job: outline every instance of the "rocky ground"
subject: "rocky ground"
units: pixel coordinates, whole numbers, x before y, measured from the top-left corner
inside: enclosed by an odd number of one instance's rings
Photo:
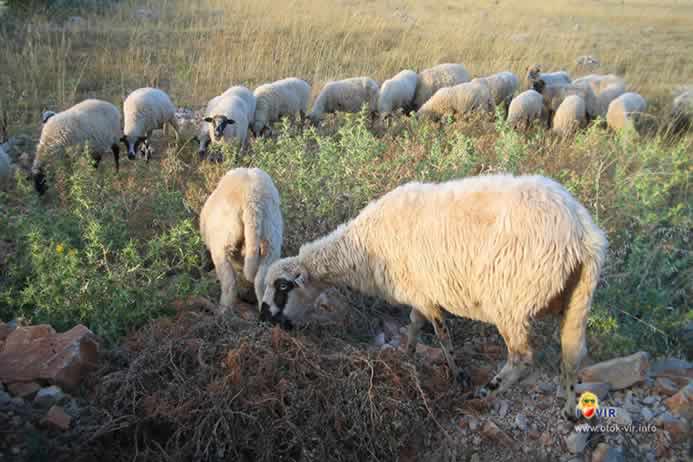
[[[403,440],[398,460],[467,461],[515,460],[519,457],[535,461],[691,461],[691,419],[693,415],[693,363],[673,358],[653,360],[645,351],[630,356],[588,366],[580,374],[582,382],[577,391],[590,391],[598,395],[600,408],[615,408],[614,417],[592,419],[588,424],[605,426],[590,432],[578,432],[575,425],[560,418],[562,399],[554,371],[538,368],[522,383],[503,395],[489,400],[476,399],[472,390],[457,390],[452,406],[439,402],[429,383],[422,381],[422,389],[427,392],[435,428],[431,429],[435,443],[426,447]],[[82,325],[58,334],[49,326],[22,326],[12,322],[0,326],[0,460],[64,460],[54,454],[64,456],[80,446],[81,426],[93,438],[94,426],[91,388],[100,378],[90,374],[108,353],[100,349],[100,340]],[[505,349],[497,334],[468,338],[458,353],[476,387],[485,383],[504,359]],[[388,318],[383,320],[371,343],[362,347],[377,358],[403,346],[403,319]],[[441,349],[420,343],[417,360],[439,370],[446,369]],[[247,306],[239,315],[252,321],[256,313]],[[213,305],[203,300],[194,308],[205,309]]]

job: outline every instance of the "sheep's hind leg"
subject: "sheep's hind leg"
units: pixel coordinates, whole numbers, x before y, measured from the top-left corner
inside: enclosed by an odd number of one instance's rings
[[[232,266],[223,252],[218,253],[212,253],[212,257],[214,264],[216,273],[221,285],[221,294],[218,313],[222,314],[235,303],[238,301],[238,296],[237,277]]]
[[[116,172],[119,172],[119,156],[120,150],[118,145],[114,144],[111,148],[113,153],[114,159],[115,168]]]
[[[471,381],[468,375],[460,368],[456,364],[454,358],[454,351],[452,345],[452,340],[448,329],[443,318],[435,318],[432,322],[436,334],[439,340],[440,344],[454,380],[465,388],[469,388],[471,385]]]
[[[427,320],[419,311],[412,307],[410,314],[410,324],[408,328],[407,355],[413,357],[416,351],[416,347],[418,339],[418,335],[421,329]]]
[[[532,363],[533,355],[529,342],[529,335],[527,323],[519,323],[509,328],[502,328],[498,326],[508,349],[508,357],[506,363],[498,374],[484,387],[480,391],[481,396],[489,396],[497,394],[507,389],[513,384],[517,382],[526,376]]]

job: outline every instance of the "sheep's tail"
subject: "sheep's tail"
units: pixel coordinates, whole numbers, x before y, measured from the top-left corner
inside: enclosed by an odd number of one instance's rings
[[[242,218],[244,227],[245,247],[244,273],[246,280],[251,282],[255,279],[260,263],[262,257],[261,253],[262,225],[262,210],[259,210],[255,207],[246,206],[243,211]]]

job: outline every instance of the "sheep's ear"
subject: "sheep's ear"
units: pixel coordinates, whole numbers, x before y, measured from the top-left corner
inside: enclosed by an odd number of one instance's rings
[[[208,123],[212,123],[213,122],[213,118],[211,117],[205,117],[203,120]]]
[[[226,118],[228,119],[226,119],[227,124],[234,124],[236,123],[235,120],[231,119]]]
[[[260,240],[259,253],[261,257],[265,257],[268,255],[269,251],[269,242],[265,239]]]
[[[305,279],[303,275],[304,274],[299,274],[299,275],[295,277],[294,282],[298,287],[303,288],[305,287]]]

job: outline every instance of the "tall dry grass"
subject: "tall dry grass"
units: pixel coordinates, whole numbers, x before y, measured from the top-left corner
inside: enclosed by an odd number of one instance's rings
[[[522,76],[528,64],[541,63],[548,69],[563,68],[576,75],[592,72],[577,65],[576,56],[591,55],[602,61],[597,71],[624,74],[630,88],[645,95],[656,113],[670,105],[672,92],[680,85],[690,83],[693,67],[689,50],[693,48],[693,1],[622,1],[467,1],[347,0],[314,2],[307,0],[277,2],[270,0],[164,0],[139,2],[123,1],[84,11],[58,9],[19,20],[4,16],[0,28],[1,103],[14,115],[16,129],[35,122],[42,108],[62,109],[83,98],[96,96],[119,103],[130,90],[152,84],[169,91],[180,105],[202,107],[207,99],[236,82],[250,87],[288,76],[298,76],[312,82],[314,94],[329,79],[367,74],[381,81],[404,68],[420,69],[442,62],[464,62],[474,76],[508,69]],[[138,19],[137,9],[151,12],[147,19]],[[69,17],[79,14],[81,21]]]

